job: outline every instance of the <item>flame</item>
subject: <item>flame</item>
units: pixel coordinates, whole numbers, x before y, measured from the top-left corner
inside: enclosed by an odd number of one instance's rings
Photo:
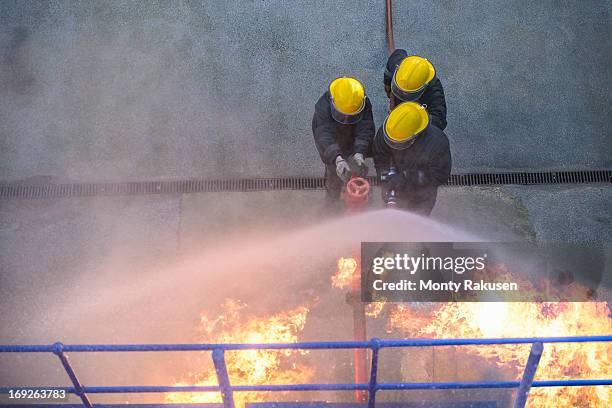
[[[343,289],[344,288],[349,288],[357,291],[360,287],[360,277],[359,262],[354,258],[344,258],[342,257],[338,259],[336,273],[331,277],[332,287]],[[371,302],[366,305],[366,316],[375,318],[378,317],[384,308],[385,302]]]
[[[198,340],[202,343],[290,343],[298,342],[298,333],[303,330],[309,310],[308,306],[300,306],[288,311],[268,316],[260,317],[244,313],[247,305],[239,301],[228,299],[223,304],[224,314],[211,319],[206,315],[201,316],[202,337]],[[278,384],[305,383],[310,381],[314,374],[314,369],[288,360],[293,356],[307,354],[305,350],[243,350],[243,351],[226,351],[225,356],[228,373],[232,385]],[[221,393],[168,393],[165,401],[172,403],[222,403]],[[191,374],[188,380],[180,381],[175,385],[218,385],[217,377],[208,351],[205,358],[207,368],[199,372]],[[234,400],[237,407],[243,407],[246,402],[259,402],[267,400],[268,392],[234,392]],[[274,399],[277,400],[279,396],[277,392]]]
[[[338,259],[337,266],[337,270],[336,274],[332,276],[332,286],[338,288],[343,288],[353,286],[356,284],[355,280],[359,280],[359,274],[357,273],[358,265],[356,258],[344,258],[342,257]]]
[[[607,303],[590,301],[580,302],[541,302],[544,291],[548,300],[574,299],[593,300],[593,292],[578,284],[558,285],[542,280],[537,286],[513,276],[502,264],[483,271],[481,278],[487,281],[518,282],[524,302],[481,302],[414,304],[392,304],[388,313],[387,331],[399,330],[404,337],[435,338],[486,338],[583,336],[608,334],[612,332],[612,320]],[[536,380],[593,379],[612,378],[612,345],[606,342],[595,343],[566,343],[546,344],[536,375]],[[580,387],[532,388],[527,404],[530,408],[550,407],[553,400],[556,407],[607,407],[612,399],[612,388],[602,387]],[[499,367],[509,371],[517,381],[521,378],[530,348],[529,344],[521,345],[475,346],[458,347],[457,352],[478,356]],[[352,258],[339,258],[336,274],[332,278],[332,286],[340,288],[359,286],[358,262]],[[374,302],[366,305],[366,314],[370,317],[379,317],[385,306],[385,302]]]
[[[385,304],[385,302],[371,302],[366,305],[366,316],[376,318],[378,317],[384,308]]]
[[[417,310],[406,305],[397,305],[390,311],[388,325],[390,330],[398,329],[407,337],[442,338],[554,337],[609,334],[612,330],[612,322],[606,302],[546,302],[482,303],[472,302],[468,303],[443,303],[432,311]],[[595,343],[566,343],[546,344],[536,375],[536,380],[599,379],[612,377],[612,345],[605,342]],[[528,402],[528,407],[548,407],[555,400],[555,406],[570,407],[605,407],[612,399],[611,387],[570,387],[548,388],[532,388]],[[531,345],[518,345],[458,347],[456,351],[482,357],[498,366],[510,369],[516,380],[520,379]]]
[[[520,288],[532,294],[526,302],[478,302],[417,304],[387,304],[383,302],[372,302],[365,307],[367,316],[379,318],[385,307],[389,307],[387,327],[388,331],[399,331],[404,337],[421,338],[496,338],[519,337],[553,337],[609,334],[612,330],[612,319],[606,302],[541,302],[538,294],[545,289],[549,298],[561,299],[570,291],[588,298],[593,295],[580,286],[566,284],[562,289],[543,281],[541,288],[529,287],[530,282],[520,282]],[[304,305],[285,312],[262,317],[246,313],[246,304],[235,300],[226,300],[223,306],[224,313],[214,318],[201,315],[201,343],[289,343],[298,341],[298,335],[304,327],[310,307]],[[231,383],[237,385],[309,383],[314,375],[314,369],[296,362],[295,358],[308,352],[301,350],[246,350],[226,353],[226,362]],[[536,375],[536,380],[597,379],[612,377],[612,344],[602,343],[568,343],[546,344]],[[527,405],[532,408],[555,406],[566,407],[607,407],[612,399],[612,390],[608,387],[559,387],[555,388],[532,388]],[[515,380],[520,379],[529,353],[530,344],[521,345],[471,346],[456,347],[457,352],[479,357],[491,364],[509,371]],[[358,290],[360,277],[358,258],[339,258],[336,272],[331,279],[332,287]],[[171,393],[166,396],[167,403],[222,403],[220,393]],[[207,352],[204,367],[176,385],[217,385],[216,373]],[[266,402],[270,392],[235,392],[234,397],[237,407],[243,407],[248,402]],[[497,270],[496,278],[516,281],[509,272]],[[274,400],[278,400],[279,394],[275,393]]]

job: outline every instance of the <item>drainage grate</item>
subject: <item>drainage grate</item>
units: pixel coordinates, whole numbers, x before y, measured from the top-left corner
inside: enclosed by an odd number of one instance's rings
[[[452,175],[448,185],[459,186],[510,184],[526,185],[535,184],[573,184],[596,183],[608,183],[612,182],[612,170],[595,170],[593,171],[572,171],[550,172],[525,172],[503,173],[491,173],[459,174]]]
[[[0,185],[0,199],[30,199],[117,195],[162,194],[173,194],[211,192],[241,192],[283,190],[305,190],[324,189],[324,179],[320,177],[304,177],[300,178],[270,178],[248,179],[206,180],[205,179],[152,182],[104,183],[83,183],[61,184],[30,185],[10,184]],[[453,174],[450,179],[448,185],[453,186],[497,185],[564,184],[605,183],[612,183],[612,170],[593,171],[537,172]],[[367,177],[374,186],[378,184],[376,177]]]

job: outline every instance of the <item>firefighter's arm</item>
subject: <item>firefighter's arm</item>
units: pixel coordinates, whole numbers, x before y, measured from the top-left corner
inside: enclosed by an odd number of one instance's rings
[[[355,131],[355,138],[354,142],[353,153],[360,153],[365,156],[369,156],[371,152],[371,149],[375,133],[375,128],[372,110],[372,106],[368,98],[366,98],[363,118],[356,124]]]
[[[429,163],[430,174],[432,179],[432,185],[439,186],[447,183],[450,178],[452,163],[450,148],[447,140],[434,156]]]
[[[333,125],[327,118],[323,117],[318,113],[315,113],[313,120],[313,133],[316,147],[320,155],[326,163],[334,165],[337,156],[341,155],[341,150],[335,139],[335,130]]]
[[[387,95],[389,95],[391,88],[391,84],[392,78],[396,68],[402,61],[402,60],[408,56],[407,51],[403,49],[397,49],[388,57],[387,63],[385,67],[384,80],[385,89],[388,90]]]
[[[436,76],[428,86],[427,90],[421,98],[421,102],[427,106],[427,110],[431,118],[432,124],[444,131],[447,125],[446,117],[447,111],[444,92],[441,82]]]
[[[451,156],[448,142],[446,142],[431,156],[425,169],[415,169],[404,172],[404,176],[408,185],[414,188],[433,187],[437,187],[446,183],[450,177],[451,167]]]
[[[373,159],[377,174],[378,177],[389,170],[391,163],[391,157],[389,148],[385,142],[382,132],[382,128],[379,129],[374,138],[372,147]]]

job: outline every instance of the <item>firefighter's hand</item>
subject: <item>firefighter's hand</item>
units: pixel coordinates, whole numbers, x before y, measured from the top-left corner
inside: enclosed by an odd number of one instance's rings
[[[350,179],[351,175],[351,170],[349,165],[346,161],[342,156],[338,156],[335,161],[336,167],[336,172],[339,178],[345,182],[346,182]]]
[[[368,170],[365,160],[362,153],[355,153],[355,154],[351,156],[350,160],[355,166],[360,177],[364,177],[367,176]]]
[[[387,188],[390,190],[403,190],[407,185],[407,181],[403,173],[399,172],[390,177],[387,184]]]

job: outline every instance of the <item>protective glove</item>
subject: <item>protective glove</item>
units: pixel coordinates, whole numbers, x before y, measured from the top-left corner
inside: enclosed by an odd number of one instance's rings
[[[342,156],[338,155],[335,161],[336,167],[336,172],[339,178],[345,182],[346,182],[350,179],[351,175],[351,170],[349,165],[346,161]]]
[[[365,160],[362,153],[356,153],[351,156],[350,161],[354,164],[357,169],[357,173],[362,177],[366,176],[368,172],[368,168],[365,162]]]

